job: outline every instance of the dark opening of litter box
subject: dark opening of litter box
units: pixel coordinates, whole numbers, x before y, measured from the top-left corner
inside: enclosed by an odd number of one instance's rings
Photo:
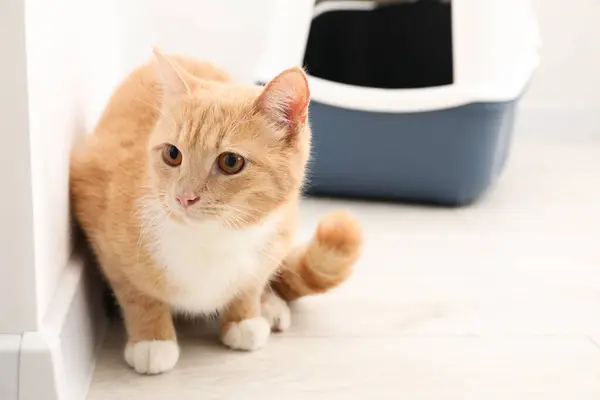
[[[394,89],[407,88],[421,88],[448,85],[453,83],[452,27],[450,2],[442,0],[424,0],[395,2],[389,1],[376,3],[357,2],[373,6],[363,9],[335,9],[335,1],[323,1],[330,4],[332,10],[316,14],[311,25],[304,61],[305,66],[310,75],[331,81],[358,86]]]

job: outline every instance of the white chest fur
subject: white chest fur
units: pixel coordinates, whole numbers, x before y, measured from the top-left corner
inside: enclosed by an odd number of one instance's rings
[[[224,306],[235,295],[240,283],[255,278],[261,267],[260,257],[269,239],[276,232],[278,219],[276,216],[271,216],[258,225],[241,230],[233,230],[227,229],[214,222],[186,225],[169,220],[154,232],[156,240],[153,253],[156,260],[165,269],[167,282],[176,290],[169,300],[175,309],[196,313],[209,313]]]

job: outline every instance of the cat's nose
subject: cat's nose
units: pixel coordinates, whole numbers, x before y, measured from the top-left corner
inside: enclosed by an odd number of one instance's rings
[[[198,196],[191,194],[185,194],[177,196],[176,197],[180,204],[184,207],[188,207],[194,204],[200,199]]]

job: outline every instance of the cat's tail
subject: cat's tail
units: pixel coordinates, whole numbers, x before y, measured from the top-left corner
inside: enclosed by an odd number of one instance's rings
[[[355,218],[345,211],[337,211],[328,215],[321,220],[314,236],[309,243],[294,248],[283,262],[278,275],[272,283],[272,287],[286,300],[291,301],[303,296],[314,294],[323,293],[345,281],[351,273],[354,265],[361,253],[363,238],[361,226]]]

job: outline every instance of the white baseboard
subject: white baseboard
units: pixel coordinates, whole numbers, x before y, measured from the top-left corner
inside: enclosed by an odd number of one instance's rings
[[[96,360],[106,331],[107,321],[103,310],[100,281],[96,274],[78,260],[72,260],[65,269],[43,323],[43,330],[35,332],[28,332],[23,335],[21,343],[19,374],[18,400],[85,400],[93,374]]]
[[[0,334],[0,399],[5,400],[18,400],[18,379],[19,357],[21,341],[21,335],[16,335]]]

